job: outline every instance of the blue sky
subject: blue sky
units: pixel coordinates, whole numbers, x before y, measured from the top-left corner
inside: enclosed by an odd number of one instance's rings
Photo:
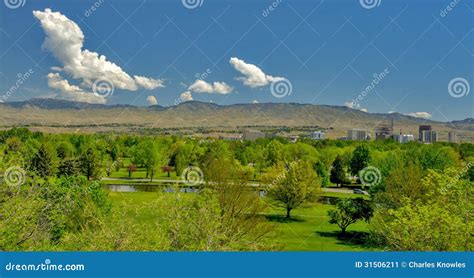
[[[113,86],[113,91],[100,100],[110,104],[148,105],[152,95],[158,104],[167,106],[184,101],[182,93],[189,92],[194,100],[222,104],[265,102],[291,102],[336,105],[347,105],[373,113],[385,113],[392,111],[445,121],[473,117],[474,97],[471,87],[474,83],[474,2],[465,0],[442,1],[434,0],[353,0],[309,1],[195,0],[133,1],[129,0],[69,1],[45,1],[19,0],[23,5],[19,7],[8,7],[4,2],[0,7],[0,93],[5,101],[15,101],[38,97],[74,98],[74,94],[95,94],[94,81],[88,74],[94,75],[95,71],[85,72],[63,64],[68,53],[59,53],[42,46],[47,35],[41,21],[33,15],[33,11],[44,12],[47,7],[75,22],[84,35],[81,51],[95,52],[120,68],[120,73],[129,77],[125,85],[118,84],[115,78],[108,80]],[[9,90],[29,69],[33,70],[14,91]],[[275,82],[286,82],[286,91],[280,94],[276,91]],[[191,86],[200,78],[206,83]],[[252,77],[264,78],[252,83]],[[96,70],[100,74],[104,73],[105,67]],[[230,64],[232,56],[239,63]],[[241,70],[253,72],[247,75]],[[141,81],[133,76],[144,77]],[[253,77],[256,68],[260,71]]]

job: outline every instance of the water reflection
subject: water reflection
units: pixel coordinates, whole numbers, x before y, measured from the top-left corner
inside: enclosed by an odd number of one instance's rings
[[[183,187],[176,187],[169,185],[108,185],[107,187],[110,191],[115,192],[159,192],[174,193],[179,188],[179,192],[184,193],[197,193],[201,190],[197,187],[181,186]],[[335,205],[339,198],[335,197],[321,196],[318,200],[319,203],[331,205]],[[267,192],[263,190],[258,191],[260,197],[264,198],[267,194]]]
[[[164,185],[166,186],[154,185],[108,185],[107,187],[110,191],[115,192],[164,192],[171,193],[175,192],[176,188],[175,187]],[[194,193],[199,192],[199,189],[194,187],[180,187],[179,190],[182,193]]]

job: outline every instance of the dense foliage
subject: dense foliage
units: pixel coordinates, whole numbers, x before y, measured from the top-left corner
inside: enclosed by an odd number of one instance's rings
[[[0,250],[254,250],[271,249],[271,227],[264,217],[269,206],[283,209],[282,214],[290,219],[292,209],[314,203],[324,187],[368,188],[370,201],[340,200],[330,213],[330,222],[338,225],[343,232],[355,221],[362,220],[370,222],[370,240],[382,248],[397,250],[472,250],[473,211],[474,148],[472,144],[455,144],[441,143],[426,145],[413,142],[402,144],[390,141],[359,142],[326,140],[316,141],[305,139],[293,144],[282,138],[260,139],[253,141],[230,141],[169,136],[144,136],[109,134],[45,134],[21,128],[0,131],[0,172],[3,177],[0,192]],[[141,204],[154,212],[146,223],[129,220],[142,217],[138,208],[136,212],[124,211],[120,206],[112,206],[103,184],[103,179],[122,169],[132,179],[137,169],[144,169],[146,179],[152,182],[161,174],[188,179],[190,167],[196,167],[203,171],[204,182],[197,184],[202,193],[192,195],[175,193],[174,198]],[[362,186],[359,175],[369,167],[376,170],[374,182]],[[260,192],[266,192],[266,198],[259,197]]]

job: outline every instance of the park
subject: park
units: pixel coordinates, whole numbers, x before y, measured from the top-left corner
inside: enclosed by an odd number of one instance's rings
[[[261,138],[254,141],[229,141],[212,138],[206,140],[173,136],[152,136],[121,134],[50,134],[29,131],[25,128],[14,128],[0,132],[2,186],[0,194],[0,250],[23,251],[241,251],[249,250],[270,251],[379,251],[383,250],[444,251],[472,251],[472,193],[474,146],[468,143],[457,144],[441,142],[427,145],[414,142],[403,144],[390,140],[368,142],[303,139],[294,143],[285,138]]]

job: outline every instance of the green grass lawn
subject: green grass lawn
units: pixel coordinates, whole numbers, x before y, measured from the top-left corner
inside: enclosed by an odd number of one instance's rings
[[[317,203],[309,206],[292,211],[292,220],[287,220],[282,216],[286,213],[282,210],[271,209],[271,213],[267,214],[268,219],[276,224],[276,236],[275,241],[282,246],[282,250],[301,251],[364,251],[373,250],[362,245],[361,238],[366,235],[368,226],[366,222],[358,222],[350,226],[348,229],[347,235],[343,237],[339,237],[339,228],[333,224],[329,224],[329,219],[327,215],[327,211],[335,206],[329,205]]]
[[[335,225],[328,223],[327,210],[335,206],[332,205],[316,203],[305,207],[293,210],[291,220],[285,220],[283,209],[270,208],[266,216],[269,222],[275,224],[274,237],[274,241],[277,245],[278,249],[290,251],[367,251],[375,249],[366,247],[361,242],[361,237],[367,232],[368,226],[365,222],[357,222],[349,227],[347,235],[343,238],[339,237],[339,228]],[[152,211],[147,211],[144,204],[156,201],[163,194],[170,194],[168,193],[146,192],[123,193],[110,192],[110,196],[115,206],[119,206],[125,210],[125,215],[133,216],[135,221],[152,221],[153,217]],[[324,193],[323,196],[332,197],[356,197],[361,195],[333,193]],[[137,218],[136,211],[141,211]]]

